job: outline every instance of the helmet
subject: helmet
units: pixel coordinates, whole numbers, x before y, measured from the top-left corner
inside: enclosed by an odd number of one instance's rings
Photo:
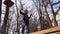
[[[26,10],[25,8],[24,12],[28,12],[27,8]]]

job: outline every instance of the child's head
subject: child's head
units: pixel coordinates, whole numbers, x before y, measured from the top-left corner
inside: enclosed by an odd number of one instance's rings
[[[26,9],[24,10],[25,14],[28,14],[28,10]]]
[[[28,12],[25,12],[25,14],[28,14]]]

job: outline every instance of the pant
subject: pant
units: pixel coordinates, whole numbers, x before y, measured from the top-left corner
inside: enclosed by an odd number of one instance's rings
[[[24,23],[26,24],[22,26],[22,32],[23,34],[25,30],[25,26],[27,26],[28,33],[27,31],[28,34],[29,32],[29,23]]]

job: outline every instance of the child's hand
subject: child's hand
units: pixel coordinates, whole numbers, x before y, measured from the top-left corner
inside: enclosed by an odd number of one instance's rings
[[[23,10],[23,6],[21,6],[20,10]]]
[[[33,14],[30,14],[30,18],[32,15]]]

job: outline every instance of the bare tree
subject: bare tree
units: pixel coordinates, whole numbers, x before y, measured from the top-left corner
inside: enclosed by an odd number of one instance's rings
[[[53,15],[54,22],[54,26],[58,26],[58,24],[56,20],[56,15],[54,11],[53,6],[50,0],[49,0],[49,4],[50,4]]]
[[[0,24],[1,22],[1,10],[2,4],[2,0],[0,0]]]
[[[4,22],[2,26],[2,33],[0,34],[7,34],[6,31],[7,23],[9,11],[9,7],[6,6],[6,11],[4,19]]]
[[[49,27],[52,27],[52,23],[50,19],[49,15],[47,11],[47,7],[48,3],[47,5],[46,1],[44,1],[43,4],[44,5],[47,18],[47,20],[49,24],[48,23]],[[44,4],[44,2],[45,2],[45,3]]]
[[[1,28],[2,28],[2,30],[1,34],[8,34],[7,31],[6,27],[7,29],[7,24],[9,12],[9,7],[11,7],[14,3],[10,1],[12,0],[5,0],[4,4],[6,5],[6,10],[4,18],[4,20],[3,24]],[[9,3],[10,2],[12,3]]]
[[[53,5],[55,5],[60,3],[60,1],[57,2],[52,4]]]
[[[20,31],[19,27],[18,18],[18,9],[17,4],[17,0],[15,0],[15,3],[17,11],[17,30],[18,34],[19,34],[19,29]]]
[[[34,3],[38,11],[40,22],[41,30],[45,29],[44,28],[43,25],[43,21],[42,17],[43,19],[42,15],[42,11],[40,5],[41,7],[40,3],[41,5],[40,0],[36,0],[37,2],[37,7],[34,1]]]
[[[54,13],[57,15],[60,9],[60,6],[59,9]]]
[[[1,26],[1,12],[2,4],[2,0],[0,0],[0,28]],[[0,34],[1,32],[1,27],[0,29]]]

